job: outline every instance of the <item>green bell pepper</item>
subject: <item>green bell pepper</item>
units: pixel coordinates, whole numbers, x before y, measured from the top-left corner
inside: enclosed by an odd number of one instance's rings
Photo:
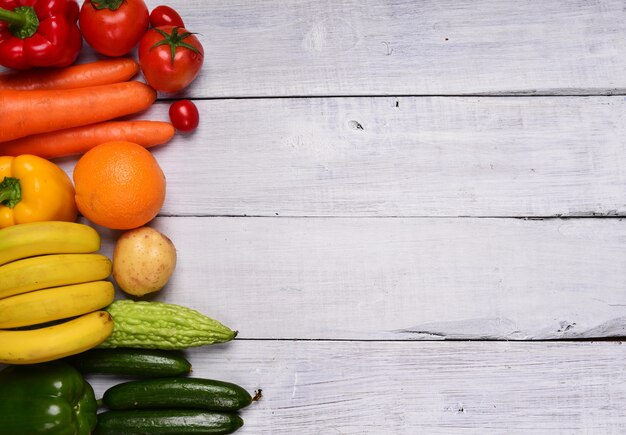
[[[88,435],[95,428],[97,420],[97,404],[93,389],[76,369],[60,360],[47,363],[18,366],[8,366],[0,372],[0,433],[15,435]]]

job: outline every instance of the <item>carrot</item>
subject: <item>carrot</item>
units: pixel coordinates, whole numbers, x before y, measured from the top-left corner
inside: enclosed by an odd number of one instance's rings
[[[108,121],[85,126],[77,127],[29,136],[6,142],[0,143],[0,155],[7,156],[17,156],[23,154],[31,154],[48,159],[76,154],[82,154],[99,144],[111,141],[127,141],[136,143],[147,148],[168,142],[175,135],[175,130],[171,123],[158,121],[139,120],[137,121]]]
[[[0,89],[23,90],[50,89],[68,89],[102,85],[126,81],[130,79],[138,73],[139,67],[138,63],[129,58],[115,58],[96,61],[89,63],[75,65],[64,68],[50,69],[38,69],[0,74]]]
[[[137,81],[125,82],[91,87],[63,90],[42,90],[24,91],[0,90],[0,120],[2,124],[0,131],[0,142],[36,134],[101,122],[144,110],[156,100],[156,91],[147,85]]]

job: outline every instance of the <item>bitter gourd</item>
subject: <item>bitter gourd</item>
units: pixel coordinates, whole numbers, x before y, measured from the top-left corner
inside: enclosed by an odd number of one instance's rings
[[[219,322],[202,314],[195,310],[179,305],[160,302],[136,301],[128,300],[117,300],[106,308],[113,318],[114,322],[114,331],[99,347],[106,348],[124,347],[168,350],[173,349],[181,349],[230,341],[235,337],[237,333]]]

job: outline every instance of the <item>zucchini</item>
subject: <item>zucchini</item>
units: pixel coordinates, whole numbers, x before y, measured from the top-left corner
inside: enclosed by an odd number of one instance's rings
[[[125,411],[108,411],[98,414],[98,422],[93,435],[189,435],[212,434],[231,434],[243,425],[243,420],[236,414],[230,413],[210,412],[199,410],[129,410]]]
[[[118,410],[139,409],[158,409],[189,408],[219,411],[235,411],[250,405],[252,398],[246,390],[239,386],[231,383],[208,379],[196,378],[157,378],[153,379],[136,380],[118,384],[105,391],[102,399],[104,404],[110,409]]]
[[[202,314],[195,310],[178,305],[152,301],[135,301],[128,299],[115,301],[106,308],[114,320],[114,332],[98,347],[105,348],[128,347],[135,348],[170,349],[183,349],[191,347],[227,342],[236,337],[237,333],[219,322]]]
[[[88,374],[94,373],[152,377],[165,377],[187,375],[191,370],[191,364],[183,355],[177,352],[152,349],[115,348],[117,349],[93,349],[68,358],[68,362],[78,369],[81,373]]]

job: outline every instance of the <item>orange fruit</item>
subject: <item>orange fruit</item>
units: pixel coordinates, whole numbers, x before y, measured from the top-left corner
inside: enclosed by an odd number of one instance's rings
[[[101,144],[86,152],[78,161],[74,169],[73,176],[76,193],[75,197],[77,206],[81,214],[94,223],[108,228],[126,230],[142,226],[154,218],[160,210],[164,202],[166,187],[165,177],[157,161],[150,151],[135,143],[123,141],[114,141]]]

